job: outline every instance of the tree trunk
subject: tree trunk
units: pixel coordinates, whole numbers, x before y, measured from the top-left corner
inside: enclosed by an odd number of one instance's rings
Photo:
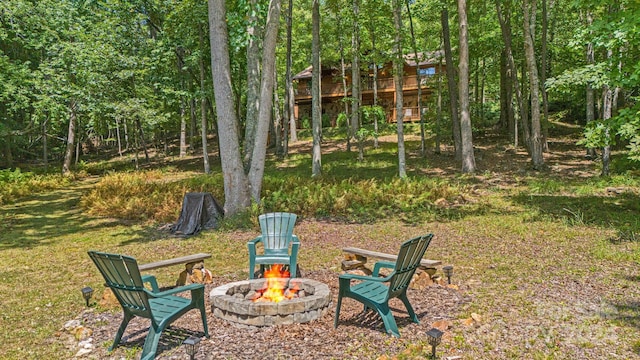
[[[542,121],[542,147],[544,152],[549,152],[548,139],[549,135],[548,131],[549,127],[549,117],[548,96],[545,84],[547,79],[548,51],[547,52],[548,44],[548,21],[547,0],[542,0],[542,17],[541,52],[540,79],[542,99],[543,114]]]
[[[372,61],[373,71],[373,105],[375,108],[378,104],[378,85],[377,87],[378,75],[377,51],[375,34],[372,17],[370,19],[371,32],[370,30],[371,37],[373,57],[373,63]],[[375,131],[374,140],[374,148],[376,149],[379,147],[378,138],[379,127],[378,122],[378,118],[376,115],[374,118],[374,133]]]
[[[534,170],[541,170],[544,165],[544,161],[542,153],[542,144],[540,114],[539,93],[539,82],[534,45],[534,32],[533,28],[535,24],[536,0],[524,0],[523,5],[524,36],[525,56],[529,74],[529,78],[531,102],[531,150],[532,162]]]
[[[434,152],[437,154],[441,154],[441,134],[442,112],[442,71],[441,73],[442,65],[442,60],[440,57],[439,64],[439,69],[437,75],[437,100],[436,107],[437,115],[436,113],[435,132],[435,147]]]
[[[292,16],[293,0],[289,0],[286,20],[287,46],[286,54],[285,105],[284,115],[285,117],[283,141],[283,156],[287,157],[288,153],[289,132],[291,133],[292,141],[294,136],[296,136],[294,107],[295,109],[295,97],[293,89],[292,70],[291,72],[292,64]]]
[[[247,85],[246,96],[247,100],[245,126],[245,131],[243,153],[243,161],[247,169],[252,162],[252,158],[256,136],[257,126],[259,114],[261,85],[260,82],[261,77],[260,62],[261,46],[260,41],[262,33],[256,14],[259,12],[257,0],[250,0],[248,13],[249,23],[247,30],[248,37],[247,54]]]
[[[123,122],[123,126],[125,142],[125,150],[127,150],[128,151],[130,146],[129,143],[129,137],[127,123],[127,119],[125,118]]]
[[[269,124],[272,114],[275,65],[275,54],[279,23],[280,11],[280,0],[271,0],[269,6],[263,44],[262,67],[262,76],[260,90],[260,103],[255,138],[251,160],[251,165],[248,177],[250,185],[251,196],[256,203],[260,202],[261,191],[266,155],[266,150]]]
[[[201,54],[199,58],[200,82],[200,90],[201,94],[200,105],[201,127],[201,136],[203,160],[204,173],[208,175],[211,171],[208,152],[207,130],[208,128],[207,119],[205,79],[205,75],[204,54]],[[205,50],[203,28],[201,24],[199,27],[199,46],[201,50]]]
[[[322,172],[321,161],[321,137],[322,133],[321,104],[321,79],[320,38],[320,23],[319,0],[313,0],[312,9],[312,65],[313,69],[312,78],[312,132],[313,138],[312,161],[312,177],[320,176]]]
[[[605,131],[604,135],[605,139],[605,145],[602,150],[602,169],[601,176],[610,176],[610,159],[611,153],[609,127],[608,125],[605,125]],[[612,116],[612,103],[613,95],[611,89],[608,85],[603,85],[603,91],[602,100],[603,108],[602,119],[605,124]]]
[[[509,129],[508,110],[509,102],[510,100],[507,95],[507,86],[508,82],[507,77],[506,50],[505,52],[503,48],[500,59],[500,76],[499,80],[500,92],[500,119],[499,124],[501,129]]]
[[[595,98],[594,89],[589,82],[586,87],[586,121],[588,125],[595,120]],[[586,56],[587,64],[591,65],[595,63],[594,46],[592,42],[588,42],[586,50]],[[586,155],[587,159],[597,159],[596,149],[594,148],[587,148]],[[589,28],[592,25],[593,17],[592,13],[590,11],[587,15],[587,20]]]
[[[43,163],[45,171],[49,170],[48,169],[48,150],[47,127],[48,119],[45,119],[45,120],[42,124],[43,154]]]
[[[75,156],[75,160],[74,164],[77,168],[78,162],[79,164],[79,159],[81,148],[80,149],[81,140],[82,140],[80,136],[77,135],[76,138],[76,143]]]
[[[519,83],[517,74],[517,70],[513,56],[512,45],[511,25],[510,20],[510,9],[507,9],[503,16],[499,0],[496,0],[496,7],[497,15],[501,28],[507,60],[508,72],[508,78],[513,81],[513,86],[516,96],[516,100],[520,115],[521,122],[526,122],[527,117],[527,113],[525,109],[522,92]],[[513,124],[514,132],[514,147],[518,148],[518,126],[517,121],[514,116],[514,126]]]
[[[136,118],[136,125],[138,129],[140,141],[142,145],[145,158],[146,162],[149,163],[150,161],[149,154],[148,156],[148,151],[145,138],[143,129],[139,118]]]
[[[462,154],[462,173],[471,173],[475,172],[475,160],[472,139],[472,131],[469,104],[469,64],[468,41],[468,29],[466,9],[467,10],[466,0],[458,0],[459,36],[459,80],[458,85],[460,104],[460,123]]]
[[[460,126],[460,122],[458,114],[458,95],[455,77],[455,67],[454,69],[452,50],[450,40],[450,32],[449,27],[448,12],[446,8],[441,9],[441,19],[443,42],[444,46],[447,81],[450,101],[449,105],[455,152],[455,161],[462,161],[462,151]]]
[[[220,154],[224,184],[225,198],[225,216],[231,216],[248,208],[251,204],[248,180],[244,172],[240,150],[237,124],[238,120],[233,99],[228,43],[228,35],[226,21],[225,0],[209,0],[208,5],[211,51],[211,65],[217,116],[218,132],[224,135],[219,137]]]
[[[345,115],[346,119],[350,119],[349,107],[348,94],[347,80],[346,73],[346,68],[344,52],[344,47],[342,35],[342,26],[341,17],[337,14],[337,22],[338,30],[340,34],[338,38],[339,44],[340,57],[341,65],[341,75],[343,87],[343,101],[345,109]],[[347,152],[351,152],[351,131],[350,120],[345,121],[346,125],[347,132],[346,141],[346,148]]]
[[[196,145],[196,140],[195,136],[197,127],[196,119],[197,119],[196,113],[195,98],[192,98],[188,100],[189,106],[190,121],[189,132],[189,152],[192,153],[194,152]],[[189,96],[191,97],[193,93],[193,87],[190,80],[188,81],[189,87]]]
[[[187,148],[186,139],[187,135],[186,134],[186,108],[185,101],[184,97],[181,97],[180,106],[180,144],[179,157],[183,159],[186,155]]]
[[[67,140],[65,155],[62,168],[62,174],[66,174],[70,173],[71,163],[73,158],[74,146],[76,131],[76,123],[77,119],[76,108],[76,104],[75,100],[71,100],[69,104],[69,122]]]
[[[400,0],[393,0],[393,11],[395,32],[394,47],[394,79],[396,99],[395,98],[398,145],[398,169],[400,178],[406,178],[406,164],[405,153],[404,134],[403,121],[404,117],[403,108],[403,68],[404,62],[402,44],[402,20],[401,16],[402,8],[402,4]]]
[[[354,18],[353,22],[352,43],[352,49],[353,53],[352,62],[352,107],[350,133],[350,137],[354,140],[359,129],[360,123],[359,113],[360,111],[360,87],[361,83],[360,74],[360,55],[359,20],[359,0],[352,0],[352,9]],[[362,141],[358,141],[359,152],[362,153]]]
[[[283,156],[282,131],[282,120],[280,112],[280,102],[278,92],[277,70],[274,66],[274,71],[273,102],[274,103],[273,110],[273,121],[275,148],[275,152],[277,156]]]
[[[421,150],[421,155],[423,158],[426,154],[425,126],[424,123],[422,107],[422,85],[420,69],[420,61],[418,57],[418,53],[414,30],[412,17],[409,2],[406,2],[407,13],[409,17],[410,30],[411,38],[411,43],[413,48],[414,56],[416,64],[416,77],[418,85],[417,90],[417,97],[418,109],[420,120]]]
[[[122,150],[121,139],[120,130],[119,117],[117,116],[115,117],[116,125],[116,132],[117,140],[118,152],[120,159],[122,156]]]

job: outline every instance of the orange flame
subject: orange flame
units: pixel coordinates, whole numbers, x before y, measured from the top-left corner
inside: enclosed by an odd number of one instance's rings
[[[298,291],[297,285],[287,289],[288,278],[290,277],[289,271],[285,270],[282,265],[277,264],[270,267],[272,268],[264,271],[264,278],[266,279],[264,288],[256,291],[262,295],[252,300],[255,302],[261,301],[270,302],[279,302],[286,299],[292,299]]]

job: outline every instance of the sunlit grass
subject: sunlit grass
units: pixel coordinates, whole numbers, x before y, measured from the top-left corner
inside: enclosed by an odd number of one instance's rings
[[[104,174],[99,181],[79,183],[68,189],[69,179],[52,176],[44,183],[34,183],[39,194],[24,190],[14,198],[21,201],[0,208],[0,287],[3,309],[0,319],[2,345],[0,358],[17,359],[71,358],[76,351],[66,348],[58,337],[61,326],[85,309],[79,290],[86,285],[102,290],[102,283],[86,252],[91,249],[132,255],[142,263],[203,251],[213,255],[205,263],[215,276],[236,280],[247,278],[246,241],[257,235],[256,214],[276,210],[297,212],[304,223],[299,234],[303,240],[351,223],[359,232],[347,235],[365,244],[385,245],[383,239],[402,239],[409,232],[429,230],[437,235],[429,256],[455,264],[455,281],[466,286],[463,294],[472,300],[459,312],[459,321],[474,313],[494,315],[481,343],[465,343],[465,328],[456,327],[443,348],[455,347],[472,353],[480,348],[488,352],[501,348],[506,357],[521,358],[525,348],[533,348],[531,358],[552,358],[557,355],[557,333],[532,327],[519,342],[500,345],[504,327],[499,322],[511,312],[524,319],[531,314],[557,317],[559,323],[574,321],[572,304],[559,302],[552,298],[536,299],[536,292],[546,290],[551,297],[555,286],[585,282],[606,271],[620,274],[608,280],[615,286],[636,286],[638,280],[624,275],[640,263],[640,181],[631,173],[604,178],[562,180],[541,173],[515,179],[513,188],[499,189],[483,183],[481,177],[464,175],[442,178],[421,176],[418,171],[425,163],[424,159],[408,158],[408,179],[397,178],[397,156],[392,145],[382,143],[380,149],[366,148],[364,162],[355,161],[358,151],[323,154],[323,176],[310,179],[310,154],[293,154],[283,161],[270,157],[265,172],[262,203],[223,223],[221,229],[184,239],[171,238],[149,225],[176,221],[185,192],[206,191],[224,203],[221,169],[214,166],[213,175],[203,175],[170,165],[154,170],[133,171],[129,160],[82,166],[87,173]],[[308,241],[299,259],[305,270],[328,269],[340,271],[341,250],[329,244]],[[622,290],[618,299],[621,318],[595,320],[627,329],[638,317],[639,310],[628,303]],[[425,351],[424,344],[406,344],[406,352],[383,355],[400,359],[420,358]],[[180,269],[171,267],[155,270],[161,284],[173,284]],[[355,357],[373,357],[370,348],[354,346],[350,353]],[[587,341],[576,340],[577,347],[592,348],[605,333]],[[640,340],[635,331],[624,338],[637,351]],[[134,358],[140,350],[129,346],[117,355]],[[96,305],[96,311],[120,311]],[[587,334],[593,324],[581,324]],[[19,187],[28,188],[24,179]]]

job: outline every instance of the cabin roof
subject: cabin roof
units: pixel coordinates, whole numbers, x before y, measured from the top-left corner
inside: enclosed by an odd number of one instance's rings
[[[436,51],[428,52],[418,52],[418,58],[419,62],[417,65],[415,58],[415,54],[405,54],[404,57],[406,65],[415,67],[416,66],[434,65],[439,63],[442,60],[444,64],[444,53],[441,49]],[[313,70],[313,66],[309,66],[303,70],[295,75],[292,79],[295,80],[310,78],[312,77]]]

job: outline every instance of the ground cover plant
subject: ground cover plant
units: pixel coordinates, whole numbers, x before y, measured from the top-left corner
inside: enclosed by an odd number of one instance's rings
[[[448,327],[438,356],[460,356],[464,359],[515,359],[640,358],[639,312],[640,293],[639,180],[632,172],[608,178],[597,177],[597,164],[584,160],[582,149],[572,147],[573,138],[553,138],[547,173],[530,172],[526,155],[493,138],[488,146],[478,142],[478,165],[483,171],[474,176],[459,176],[447,154],[420,159],[416,139],[408,139],[410,178],[406,183],[394,179],[394,154],[390,139],[381,138],[381,149],[367,148],[364,163],[354,166],[351,162],[358,153],[346,154],[338,141],[326,141],[336,149],[322,158],[328,168],[320,181],[309,181],[310,163],[307,143],[296,144],[298,152],[285,161],[269,160],[266,174],[263,205],[219,229],[185,239],[170,237],[157,226],[176,219],[184,191],[208,191],[221,198],[220,176],[205,177],[179,165],[136,172],[111,172],[98,178],[90,177],[69,186],[24,197],[1,208],[0,267],[2,302],[0,359],[74,358],[79,341],[62,328],[67,321],[78,318],[91,330],[95,347],[88,356],[95,358],[135,358],[139,353],[146,322],[135,323],[126,344],[112,353],[106,353],[121,318],[119,307],[94,299],[92,308],[86,312],[80,289],[89,284],[101,295],[101,278],[85,252],[90,249],[129,254],[143,263],[203,251],[214,255],[204,263],[213,273],[213,286],[247,278],[246,241],[258,234],[254,215],[281,207],[302,213],[296,232],[303,244],[298,258],[305,276],[328,283],[335,297],[343,246],[359,246],[393,254],[402,241],[427,231],[436,234],[427,256],[454,265],[454,289],[438,285],[408,292],[421,324],[406,322],[406,313],[397,310],[401,339],[389,338],[374,319],[360,316],[361,305],[344,301],[339,329],[333,329],[333,307],[324,318],[308,324],[251,330],[233,328],[208,313],[212,337],[204,341],[198,359],[230,358],[423,359],[429,351],[424,332],[438,322]],[[195,311],[176,323],[159,357],[164,358],[187,358],[178,342],[198,330]],[[173,285],[181,266],[154,270],[162,285]]]

